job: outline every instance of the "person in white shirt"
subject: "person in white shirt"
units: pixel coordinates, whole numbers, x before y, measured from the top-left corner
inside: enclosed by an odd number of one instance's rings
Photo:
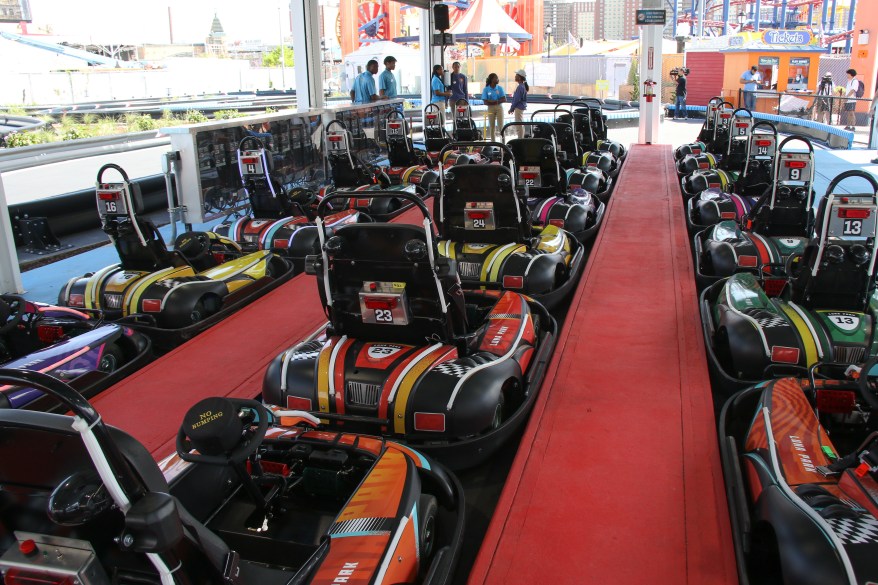
[[[849,100],[844,104],[843,117],[842,121],[846,124],[844,129],[854,131],[856,126],[855,117],[856,99]],[[857,72],[853,69],[848,69],[846,73],[849,77],[846,87],[845,96],[851,98],[856,98],[861,82],[856,78]]]

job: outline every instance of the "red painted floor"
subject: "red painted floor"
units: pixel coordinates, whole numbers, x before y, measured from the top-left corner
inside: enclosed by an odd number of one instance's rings
[[[128,432],[145,445],[156,458],[160,459],[172,452],[177,431],[184,415],[191,406],[203,398],[211,396],[227,396],[241,398],[254,398],[261,392],[263,375],[268,363],[278,354],[316,330],[326,321],[320,302],[314,277],[301,274],[110,388],[91,401],[107,422]],[[417,210],[410,210],[395,218],[395,222],[410,223],[422,217]]]
[[[560,337],[555,355],[468,584],[493,584],[731,584],[737,581],[691,260],[680,195],[670,146],[633,146]]]

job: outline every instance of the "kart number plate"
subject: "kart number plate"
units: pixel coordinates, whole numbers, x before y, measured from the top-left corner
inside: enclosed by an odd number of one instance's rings
[[[826,236],[835,237],[869,238],[875,236],[878,222],[876,218],[876,210],[871,207],[871,197],[855,198],[848,196],[849,204],[833,205],[836,209],[829,213],[830,220]]]
[[[332,132],[327,134],[328,151],[343,152],[347,151],[346,141],[343,133],[339,132]]]
[[[496,227],[493,206],[493,202],[467,202],[465,210],[465,230],[486,231],[495,230]]]
[[[405,288],[405,283],[377,282],[365,282],[359,296],[362,321],[367,324],[386,325],[409,325],[410,316]]]
[[[264,176],[263,155],[263,150],[261,149],[253,150],[241,151],[239,155],[240,168],[243,174]]]
[[[126,185],[123,183],[114,183],[110,184],[100,184],[96,190],[96,195],[98,203],[99,215],[128,215],[128,210],[126,192]]]
[[[518,185],[520,186],[537,187],[541,187],[541,180],[540,167],[536,166],[531,167],[529,166],[524,166],[519,170]]]
[[[402,122],[388,122],[386,126],[386,136],[395,136],[400,137],[404,136],[403,127]]]

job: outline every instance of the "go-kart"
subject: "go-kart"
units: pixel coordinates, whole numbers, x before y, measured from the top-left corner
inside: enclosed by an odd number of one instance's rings
[[[697,155],[706,152],[706,147],[703,142],[695,142],[684,144],[676,148],[674,152],[674,157],[675,161],[679,161],[685,156],[691,154]]]
[[[468,101],[464,99],[458,99],[455,103],[453,108],[452,129],[452,139],[456,142],[475,142],[483,139],[482,131],[478,127],[473,119],[470,105]]]
[[[876,333],[875,264],[878,247],[878,181],[862,170],[843,172],[833,179],[818,210],[814,235],[800,254],[790,256],[783,265],[766,266],[761,275],[743,272],[717,282],[703,291],[700,300],[703,325],[710,366],[720,386],[727,391],[743,388],[760,380],[790,372],[790,367],[809,367],[819,361],[857,363],[869,358],[878,350]],[[851,177],[863,177],[870,185],[872,193],[840,196],[834,192],[840,182]]]
[[[378,166],[366,164],[352,149],[353,136],[341,120],[332,120],[325,127],[325,143],[327,160],[332,174],[332,188],[338,189],[359,187],[365,185],[380,185],[384,187],[391,185],[389,176]]]
[[[454,571],[462,537],[464,501],[461,486],[443,467],[411,448],[378,438],[319,429],[317,420],[306,413],[267,408],[256,400],[206,398],[186,412],[177,436],[176,454],[157,464],[146,449],[130,435],[106,424],[92,405],[67,385],[44,374],[0,369],[0,384],[30,385],[58,399],[73,416],[16,410],[0,410],[0,459],[16,464],[0,466],[0,573],[6,585],[39,583],[269,585],[348,583],[448,583]]]
[[[762,197],[752,203],[747,199],[733,195],[726,199],[716,196],[711,208],[712,192],[701,193],[696,206],[690,201],[690,228],[694,228],[691,217],[716,219],[720,222],[695,234],[694,245],[697,283],[701,288],[739,271],[749,271],[759,274],[775,265],[783,265],[789,256],[801,253],[813,231],[814,223],[813,203],[814,159],[810,143],[806,140],[792,136],[784,140],[776,154],[775,172],[771,184]],[[803,140],[810,149],[805,152],[784,151],[783,146],[794,140]],[[730,203],[740,206],[740,210],[730,210]]]
[[[603,151],[608,152],[621,163],[627,157],[627,150],[621,143],[608,139],[607,132],[606,117],[603,113],[601,100],[595,98],[583,98],[566,103],[560,103],[555,106],[556,113],[567,112],[556,115],[555,120],[572,124],[576,138],[582,151]]]
[[[740,173],[729,172],[729,176],[732,181],[725,186],[730,192],[707,188],[687,201],[687,222],[690,232],[700,231],[721,221],[733,219],[740,222],[776,181],[774,174],[774,161],[777,150],[777,131],[770,122],[758,122],[754,127],[748,138],[745,153],[746,159]],[[694,189],[698,181],[704,181],[705,185],[710,178],[708,173],[694,173],[687,183],[686,189]],[[784,141],[784,145],[791,139],[804,141],[813,153],[811,143],[803,137],[791,136]],[[770,127],[771,132],[758,132],[754,130],[764,125]]]
[[[705,151],[697,154],[688,154],[676,161],[676,167],[678,176],[684,178],[696,172],[717,169],[719,165],[720,157],[710,152]]]
[[[217,225],[211,231],[238,243],[244,251],[270,250],[287,257],[293,264],[296,274],[304,270],[304,257],[312,250],[317,238],[313,218],[318,196],[314,190],[303,187],[287,188],[270,172],[273,158],[259,138],[248,136],[240,141],[238,151],[238,165],[243,188],[250,202],[251,216],[244,216],[232,222]],[[327,228],[360,221],[360,213],[355,209],[346,209],[327,219]]]
[[[385,125],[385,132],[388,149],[389,166],[385,171],[389,177],[392,185],[409,184],[414,184],[425,191],[429,190],[431,184],[438,180],[438,172],[431,169],[431,163],[426,152],[415,148],[410,136],[408,124],[403,114],[397,110],[392,110],[387,118]]]
[[[320,254],[309,259],[308,272],[316,274],[320,296],[329,317],[329,327],[323,334],[295,345],[273,360],[266,371],[263,386],[264,402],[304,410],[345,430],[378,433],[402,440],[455,468],[468,468],[483,462],[521,427],[533,405],[555,338],[556,322],[541,304],[513,291],[462,291],[454,262],[440,255],[434,239],[432,219],[424,203],[411,195],[411,201],[423,214],[422,225],[380,224],[356,224],[344,226],[322,242]],[[332,197],[321,203],[319,216],[324,214]]]
[[[705,144],[707,152],[723,152],[729,137],[729,123],[731,119],[731,115],[735,108],[733,104],[724,100],[720,97],[715,97],[708,101],[705,118],[705,121],[696,140]]]
[[[493,142],[481,143],[498,153],[499,165],[508,169],[518,189],[524,189],[531,223],[538,227],[553,225],[566,231],[582,242],[594,237],[602,221],[606,206],[601,200],[580,186],[567,185],[571,175],[582,185],[603,185],[604,183],[588,178],[599,175],[598,171],[569,173],[561,169],[556,157],[553,142],[538,138],[511,139],[507,144]],[[493,172],[486,171],[485,178],[491,178],[491,182],[479,183],[478,179],[469,180],[469,188],[481,191],[495,192],[499,184],[494,181],[499,176]],[[465,177],[476,177],[486,165],[476,165],[480,171],[466,171]],[[460,147],[472,143],[453,143],[446,148]],[[608,192],[610,188],[605,188],[604,193]]]
[[[63,307],[28,301],[18,295],[0,295],[0,366],[45,372],[67,381],[84,395],[94,395],[145,364],[151,359],[151,342],[147,337],[127,327],[103,323],[100,314],[91,314]],[[0,385],[0,408],[20,408],[39,409],[48,407],[39,391],[31,388]]]
[[[472,165],[451,169],[440,182],[442,192],[434,198],[434,215],[438,220],[439,254],[454,261],[463,286],[470,288],[500,288],[519,292],[539,300],[547,309],[552,309],[572,292],[582,269],[584,252],[582,244],[566,231],[547,221],[542,228],[532,228],[532,216],[527,206],[526,188],[514,184],[514,169],[499,165],[481,166]],[[587,208],[560,203],[569,221],[587,219],[575,216],[587,213]]]
[[[149,335],[157,347],[166,348],[191,337],[292,277],[294,267],[285,259],[267,250],[244,254],[236,242],[210,232],[185,232],[176,239],[174,252],[169,251],[153,223],[140,217],[144,206],[138,185],[130,183],[124,169],[114,164],[106,164],[100,170],[97,178],[96,197],[102,228],[116,248],[120,262],[83,276],[71,278],[59,293],[59,305],[101,311],[106,320],[125,319],[125,324]],[[122,176],[121,183],[104,183],[103,174],[112,168]]]
[[[720,446],[736,557],[741,583],[768,583],[778,585],[860,585],[878,582],[878,439],[876,435],[876,380],[868,373],[877,362],[873,358],[859,370],[858,381],[843,372],[850,367],[825,364],[812,368],[808,376],[790,377],[762,383],[735,394],[723,407],[719,421]]]
[[[438,105],[434,103],[430,103],[423,109],[423,135],[426,154],[433,168],[439,164],[438,155],[440,150],[453,140],[445,128],[443,115],[442,111]]]

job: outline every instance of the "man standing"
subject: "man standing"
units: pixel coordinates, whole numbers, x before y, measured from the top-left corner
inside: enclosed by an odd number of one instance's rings
[[[846,72],[849,78],[845,90],[846,97],[855,98],[862,95],[860,88],[860,81],[856,79],[857,71],[849,68]],[[843,113],[844,115],[845,130],[855,131],[855,119],[856,99],[845,101]]]
[[[688,119],[688,115],[686,103],[687,87],[687,79],[685,74],[685,70],[680,70],[677,78],[675,104],[674,119]]]
[[[755,93],[761,80],[761,76],[758,72],[757,66],[753,65],[749,70],[744,72],[740,79],[740,83],[743,87],[744,107],[752,111],[755,109],[756,94]]]
[[[393,73],[396,65],[396,59],[392,56],[387,56],[384,60],[385,69],[379,77],[379,81],[378,85],[380,97],[386,99],[394,99],[398,95],[395,77]]]
[[[373,59],[366,64],[366,70],[356,77],[350,93],[353,104],[367,104],[380,99],[376,92],[374,77],[378,70],[378,61]]]
[[[453,105],[460,99],[468,100],[468,81],[466,76],[460,72],[460,62],[455,61],[452,65],[451,86],[451,100]]]
[[[432,71],[431,88],[431,103],[437,104],[440,111],[440,115],[443,127],[445,123],[445,109],[446,99],[452,95],[452,91],[447,91],[442,78],[443,73],[443,69],[441,65],[435,64]]]

